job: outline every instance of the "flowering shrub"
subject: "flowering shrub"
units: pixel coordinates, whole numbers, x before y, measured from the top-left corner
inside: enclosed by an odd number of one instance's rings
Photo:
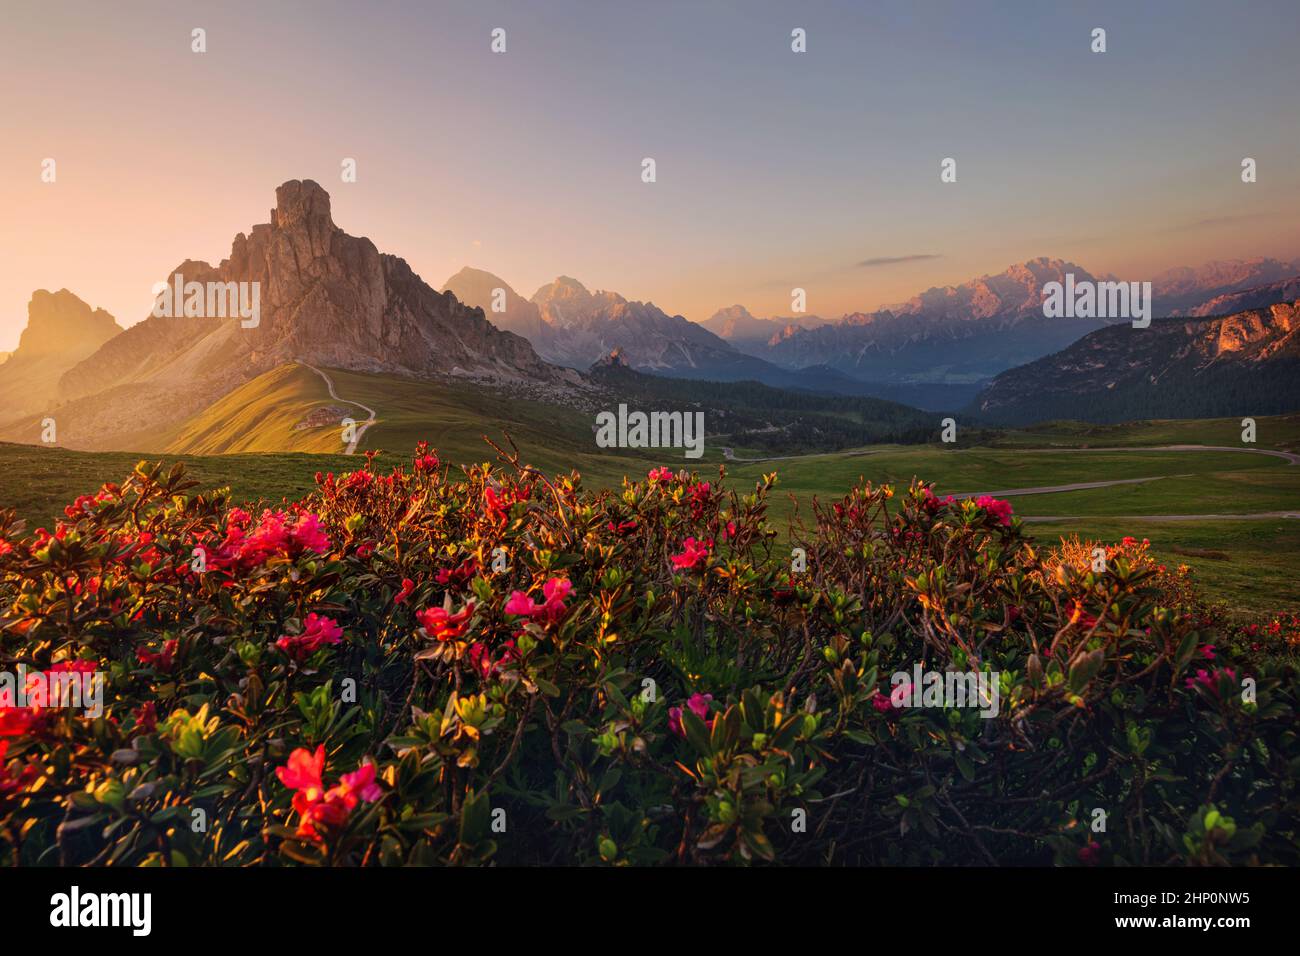
[[[796,519],[786,545],[766,515],[774,474],[743,490],[662,467],[613,491],[585,492],[578,475],[547,477],[515,460],[453,470],[421,445],[411,467],[318,475],[316,491],[291,507],[254,516],[218,493],[198,493],[181,469],[141,463],[126,481],[77,500],[57,527],[28,534],[12,512],[0,512],[0,651],[12,666],[90,670],[105,677],[104,712],[93,718],[66,707],[0,706],[0,850],[12,863],[144,865],[582,863],[990,864],[1286,863],[1298,860],[1294,668],[1234,657],[1234,640],[1184,581],[1156,569],[1136,542],[1119,544],[1100,573],[1064,550],[1040,552],[1003,501],[938,499],[921,483],[904,489],[864,484]],[[999,692],[998,711],[928,704],[890,674],[975,672]]]

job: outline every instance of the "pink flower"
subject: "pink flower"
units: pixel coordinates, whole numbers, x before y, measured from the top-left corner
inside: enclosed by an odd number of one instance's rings
[[[319,516],[309,512],[300,512],[297,517],[297,521],[291,528],[289,532],[294,545],[302,551],[312,551],[322,555],[330,551],[330,540],[321,526]]]
[[[524,592],[516,590],[511,595],[504,608],[505,612],[509,614],[524,616],[531,616],[535,606],[531,599]]]
[[[236,570],[247,570],[261,565],[273,557],[280,556],[295,558],[309,551],[319,554],[329,553],[330,541],[320,524],[319,516],[305,511],[292,516],[282,511],[264,511],[257,526],[250,532],[247,527],[252,518],[243,509],[232,509],[227,516],[226,537],[215,550],[206,549],[208,563],[215,567]]]
[[[675,473],[666,467],[660,467],[652,470],[647,474],[650,482],[669,482],[675,479]]]
[[[564,602],[572,590],[572,583],[566,578],[552,578],[543,585],[543,603],[534,603],[523,591],[513,591],[504,609],[506,613],[532,618],[543,623],[555,623],[562,619],[568,611]]]
[[[318,841],[324,838],[321,830],[341,827],[360,801],[373,802],[382,797],[383,791],[375,781],[376,769],[373,763],[365,763],[352,773],[343,775],[337,786],[326,790],[322,779],[325,759],[324,746],[320,744],[314,753],[300,747],[292,753],[286,766],[276,769],[276,776],[284,786],[296,790],[291,804],[301,819],[296,834],[299,838]]]
[[[1002,526],[1010,526],[1012,519],[1012,507],[1009,501],[996,499],[986,495],[976,499],[975,504],[986,511],[997,519]]]
[[[1198,670],[1195,677],[1186,679],[1185,685],[1190,688],[1202,687],[1207,693],[1217,696],[1220,680],[1225,677],[1235,682],[1237,678],[1236,670],[1229,668],[1215,669],[1212,673],[1202,669]]]
[[[711,694],[694,693],[687,701],[686,706],[691,712],[708,726],[712,727],[712,720],[708,719],[709,705],[713,699]],[[669,718],[668,725],[671,732],[679,736],[685,737],[685,733],[682,721],[683,709],[679,707],[669,708]]]
[[[324,744],[318,746],[314,754],[303,748],[298,748],[291,754],[287,765],[276,769],[276,775],[282,784],[291,789],[302,790],[306,789],[323,790],[322,777],[325,759]]]
[[[356,771],[342,776],[339,785],[329,792],[343,799],[350,809],[356,805],[357,799],[367,802],[375,802],[383,795],[382,788],[375,782],[376,768],[373,763],[363,763]]]
[[[302,631],[299,635],[284,635],[276,642],[276,646],[293,660],[301,664],[317,651],[326,646],[337,645],[341,640],[342,630],[333,619],[309,612]]]
[[[699,541],[692,537],[687,537],[683,543],[683,551],[679,554],[671,556],[670,560],[677,570],[692,570],[703,566],[709,558],[713,544],[712,538],[705,542]]]

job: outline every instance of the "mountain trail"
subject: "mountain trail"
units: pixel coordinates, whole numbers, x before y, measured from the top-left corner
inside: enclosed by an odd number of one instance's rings
[[[313,371],[324,380],[331,398],[337,401],[353,405],[367,412],[369,417],[363,422],[357,425],[353,436],[344,453],[348,455],[353,455],[364,433],[376,420],[376,412],[364,404],[351,400],[342,398],[337,394],[334,383],[330,376],[320,369],[298,358],[297,363]]]

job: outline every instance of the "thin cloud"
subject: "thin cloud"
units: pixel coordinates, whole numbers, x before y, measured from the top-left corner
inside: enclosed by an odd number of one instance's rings
[[[1216,228],[1236,223],[1252,221],[1269,217],[1273,214],[1267,213],[1251,213],[1202,219],[1170,227],[1169,231],[1187,231]]]
[[[856,263],[856,268],[871,268],[909,262],[931,260],[943,257],[939,254],[914,254],[901,256],[869,258]]]

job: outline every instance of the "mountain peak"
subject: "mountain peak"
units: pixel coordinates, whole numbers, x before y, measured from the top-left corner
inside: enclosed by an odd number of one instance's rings
[[[566,291],[586,295],[590,294],[588,289],[577,279],[567,276],[562,275],[556,277],[551,286],[557,287]]]
[[[72,351],[91,350],[121,331],[112,316],[102,309],[94,309],[67,288],[54,292],[42,289],[34,291],[28,306],[28,324],[21,336],[17,355],[31,356]]]
[[[289,180],[276,189],[276,205],[271,214],[271,222],[274,228],[284,229],[300,225],[309,227],[323,225],[331,229],[335,227],[331,215],[331,203],[329,193],[313,180]]]

